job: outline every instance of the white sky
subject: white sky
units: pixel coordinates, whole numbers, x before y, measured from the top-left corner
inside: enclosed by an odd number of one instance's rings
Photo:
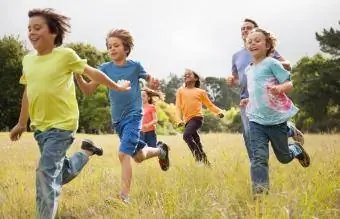
[[[258,0],[229,1],[225,0],[172,0],[168,1],[160,0],[123,0],[119,1],[97,0],[93,1],[85,0],[1,0],[0,5],[0,36],[11,34],[17,35],[28,43],[26,33],[28,19],[27,14],[29,9],[40,7],[49,7],[54,8],[71,18],[72,32],[67,38],[67,42],[83,42],[91,44],[101,50],[105,50],[105,35],[112,28],[123,28],[129,30],[135,38],[135,47],[130,58],[139,60],[151,75],[161,78],[168,76],[170,72],[183,75],[184,68],[192,68],[204,76],[224,77],[230,74],[232,54],[241,48],[242,42],[240,35],[240,27],[244,18],[251,18],[257,21],[260,26],[271,31],[278,37],[279,43],[277,49],[285,58],[294,64],[301,57],[306,55],[311,56],[320,50],[315,39],[315,32],[320,32],[324,28],[334,27],[339,28],[338,22],[340,18],[340,0],[294,0],[280,1]]]

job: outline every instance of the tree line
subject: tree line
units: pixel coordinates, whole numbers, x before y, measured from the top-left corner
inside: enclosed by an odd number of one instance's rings
[[[290,95],[300,111],[294,119],[298,127],[306,132],[340,132],[340,30],[332,27],[323,30],[319,33],[315,33],[315,37],[320,46],[320,52],[311,57],[303,57],[294,65],[291,73],[294,84],[294,91]],[[17,123],[20,110],[21,99],[24,87],[18,83],[22,72],[22,59],[28,51],[24,43],[18,37],[11,35],[5,35],[0,40],[0,131],[7,131]],[[208,93],[211,99],[216,105],[225,110],[226,117],[221,120],[204,109],[205,121],[201,132],[241,132],[241,121],[238,113],[239,93],[238,88],[231,88],[226,85],[224,78],[206,77],[202,86]],[[105,133],[112,132],[111,126],[110,109],[107,88],[100,85],[96,92],[89,96],[84,96],[77,87],[77,98],[80,113],[79,132],[92,133]],[[182,76],[171,73],[167,77],[159,80],[160,89],[165,95],[164,101],[157,101],[156,105],[159,121],[157,132],[161,134],[175,134],[182,130],[176,127],[175,114],[175,97],[176,91],[183,83]],[[90,66],[97,66],[111,59],[107,53],[98,49],[91,45],[83,43],[71,43],[64,46],[74,49],[81,58],[86,58]]]

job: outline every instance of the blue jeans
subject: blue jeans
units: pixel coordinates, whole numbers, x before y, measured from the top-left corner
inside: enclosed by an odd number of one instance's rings
[[[74,132],[53,128],[43,132],[37,131],[33,134],[38,143],[41,156],[36,171],[36,191],[37,213],[37,218],[50,219],[55,218],[58,207],[58,201],[62,186],[62,185],[67,183],[76,177],[88,161],[89,159],[87,155],[81,152],[77,152],[71,157],[66,157],[66,152],[74,140],[73,133]]]
[[[132,157],[135,156],[138,151],[146,146],[145,142],[141,140],[140,135],[142,119],[142,116],[137,115],[133,116],[127,117],[118,122],[113,124],[113,126],[119,136],[120,140],[120,146],[119,151]]]
[[[286,122],[276,125],[261,125],[254,122],[249,122],[250,132],[250,141],[252,148],[253,156],[252,154],[253,159],[251,163],[251,175],[253,186],[253,193],[261,193],[269,189],[269,184],[268,162],[269,158],[269,141],[270,141],[274,152],[278,161],[284,164],[288,163],[293,160],[296,155],[293,152],[293,148],[299,147],[294,144],[288,144],[288,131]]]
[[[157,144],[157,136],[155,130],[151,130],[153,131],[143,132],[141,132],[140,135],[141,140],[145,142],[149,147],[153,147],[155,148]]]
[[[240,111],[242,123],[243,129],[243,136],[245,144],[247,151],[248,156],[251,162],[252,159],[252,155],[253,155],[251,148],[250,139],[250,132],[249,121],[246,115],[246,107],[240,107]]]

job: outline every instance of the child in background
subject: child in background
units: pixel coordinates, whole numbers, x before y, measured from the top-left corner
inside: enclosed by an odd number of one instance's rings
[[[154,102],[153,97],[161,97],[160,93],[154,91],[145,87],[142,90],[143,112],[142,124],[141,135],[141,140],[143,140],[148,146],[152,147],[156,147],[157,142],[156,127],[157,122],[158,122],[156,109],[154,105]]]
[[[207,92],[200,88],[200,79],[197,73],[191,70],[186,69],[184,77],[185,86],[177,90],[176,97],[176,108],[177,118],[179,121],[179,125],[185,125],[185,129],[183,134],[183,138],[195,158],[196,162],[201,163],[202,161],[205,165],[210,166],[210,162],[208,160],[203,148],[198,131],[203,125],[203,120],[202,105],[204,105],[212,112],[216,114],[221,118],[225,117],[224,116],[221,109],[214,105],[210,100],[208,96]]]
[[[73,78],[73,72],[84,73],[93,80],[117,91],[126,91],[130,89],[129,82],[125,82],[120,86],[113,82],[102,72],[91,67],[86,64],[86,60],[82,60],[72,49],[59,47],[62,45],[65,35],[70,30],[69,18],[57,13],[52,9],[33,9],[28,12],[29,21],[28,30],[28,36],[30,41],[37,53],[26,55],[23,60],[23,72],[20,83],[25,85],[25,90],[23,95],[20,115],[18,123],[10,132],[10,139],[14,141],[18,140],[26,129],[29,117],[31,121],[30,125],[34,132],[34,137],[38,143],[41,156],[36,171],[36,186],[37,218],[55,218],[58,207],[58,201],[62,186],[75,178],[80,172],[89,160],[89,157],[95,154],[100,156],[103,154],[103,150],[97,147],[89,140],[83,141],[81,148],[84,149],[80,152],[76,152],[72,157],[66,157],[66,153],[74,140],[74,134],[78,127],[79,114],[75,91],[75,86]]]
[[[246,46],[252,56],[253,62],[246,70],[247,83],[249,95],[249,99],[243,99],[241,104],[247,105],[247,113],[250,123],[250,140],[253,153],[253,160],[251,164],[251,175],[253,186],[253,193],[255,197],[260,194],[268,192],[269,186],[269,176],[268,167],[269,151],[268,144],[270,140],[274,152],[279,162],[285,164],[291,162],[295,157],[304,168],[310,166],[310,157],[299,142],[288,144],[289,130],[287,130],[287,121],[295,115],[299,111],[285,94],[294,88],[288,72],[279,61],[269,56],[275,48],[275,38],[265,30],[257,28],[248,35],[246,42]]]
[[[120,93],[113,90],[109,91],[111,110],[112,124],[118,134],[120,139],[119,158],[122,170],[121,189],[119,196],[124,202],[129,202],[128,194],[130,190],[132,175],[131,157],[138,163],[154,157],[158,157],[160,166],[163,171],[167,171],[170,165],[169,158],[169,147],[163,142],[158,142],[156,148],[150,147],[140,139],[140,133],[142,122],[142,103],[141,90],[139,82],[141,78],[151,82],[152,80],[151,76],[147,73],[139,62],[134,61],[127,59],[134,45],[132,36],[129,32],[123,29],[113,29],[108,34],[106,40],[106,44],[108,52],[113,61],[102,64],[99,68],[112,80],[115,81],[127,80],[131,82],[131,91],[124,93]],[[78,84],[82,91],[86,94],[92,93],[99,84],[94,81],[86,82],[79,74],[76,78]]]

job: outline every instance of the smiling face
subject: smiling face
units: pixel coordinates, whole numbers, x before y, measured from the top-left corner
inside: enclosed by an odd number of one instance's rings
[[[197,79],[193,73],[193,72],[187,69],[186,68],[184,76],[184,80],[185,84],[191,83],[195,83],[197,80]]]
[[[48,26],[44,17],[40,16],[34,16],[30,18],[29,17],[28,33],[28,37],[31,43],[35,50],[37,50],[38,54],[41,54],[48,50],[52,49],[55,45],[54,44],[56,36],[56,34],[52,34]]]
[[[261,32],[255,31],[254,31],[250,33],[249,34],[246,41],[246,45],[248,50],[254,58],[259,58],[266,57],[267,55],[267,53],[270,48],[267,42],[266,36]]]
[[[251,31],[252,30],[256,27],[255,26],[253,23],[249,22],[244,22],[241,28],[241,36],[244,41],[246,41],[246,39],[248,35]]]
[[[124,47],[122,40],[116,37],[111,37],[107,39],[107,49],[109,54],[113,61],[118,62],[126,59],[127,57],[127,52],[125,48]]]

